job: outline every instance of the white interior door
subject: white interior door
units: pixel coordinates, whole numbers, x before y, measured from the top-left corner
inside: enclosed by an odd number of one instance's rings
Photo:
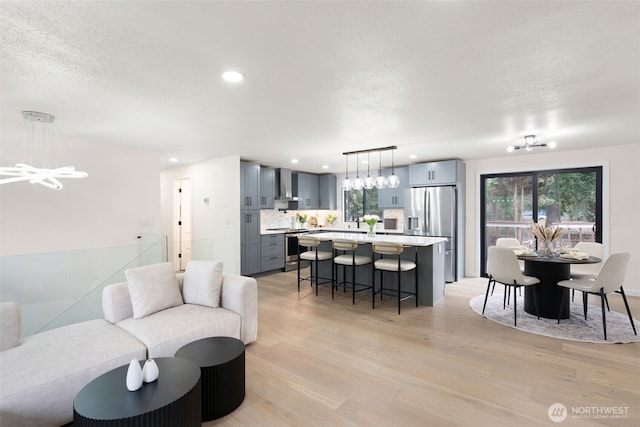
[[[191,199],[191,183],[189,179],[174,180],[174,243],[173,260],[175,271],[183,271],[186,267],[187,262],[191,259],[192,239],[192,222]]]

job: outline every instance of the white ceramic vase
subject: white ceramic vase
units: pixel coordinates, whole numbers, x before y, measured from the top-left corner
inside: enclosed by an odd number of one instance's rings
[[[143,378],[142,369],[138,360],[134,358],[130,363],[127,371],[126,382],[127,389],[130,391],[135,391],[141,388],[143,382]]]
[[[154,381],[158,379],[159,374],[159,370],[156,362],[152,359],[148,359],[145,363],[142,370],[142,378],[145,383],[149,383]]]

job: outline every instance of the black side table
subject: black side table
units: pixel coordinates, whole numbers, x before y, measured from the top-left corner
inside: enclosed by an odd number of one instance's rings
[[[146,426],[163,427],[200,427],[202,410],[200,370],[193,362],[179,358],[156,358],[156,363],[159,369],[159,378],[151,383],[145,383],[139,390],[131,392],[126,388],[126,379],[128,364],[110,371],[98,377],[81,389],[74,401],[74,427],[95,426],[126,427]]]
[[[220,418],[232,412],[243,402],[245,395],[245,346],[243,342],[237,339],[229,337],[210,337],[195,341],[184,346],[175,353],[176,358],[186,358],[193,362],[201,368],[202,382],[202,421],[208,421]]]

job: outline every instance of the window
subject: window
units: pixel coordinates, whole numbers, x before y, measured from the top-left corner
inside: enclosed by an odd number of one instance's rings
[[[378,189],[374,187],[374,188],[367,190],[368,189],[343,191],[344,198],[343,201],[343,217],[345,221],[356,221],[356,219],[361,218],[365,215],[377,215],[382,219],[382,210],[378,208]]]
[[[505,174],[481,175],[481,274],[486,275],[486,254],[489,246],[494,245],[499,237],[512,237],[518,239],[523,245],[535,248],[535,240],[530,232],[530,225],[543,219],[549,224],[559,224],[565,231],[560,240],[560,245],[573,247],[578,241],[591,241],[602,242],[602,167],[598,167],[524,172]]]

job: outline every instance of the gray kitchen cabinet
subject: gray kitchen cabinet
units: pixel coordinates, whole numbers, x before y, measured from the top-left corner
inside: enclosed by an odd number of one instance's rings
[[[460,180],[461,172],[463,168],[462,162],[458,160],[449,160],[447,161],[434,162],[415,164],[409,165],[409,183],[410,187],[437,185],[457,184]]]
[[[273,209],[275,205],[275,174],[275,170],[276,169],[262,166],[260,168],[260,183],[259,206],[260,209]]]
[[[387,209],[396,208],[403,208],[403,197],[404,189],[409,188],[409,167],[405,166],[394,168],[394,172],[398,177],[400,181],[400,185],[396,188],[391,188],[387,187],[383,189],[378,189],[378,206],[380,209],[389,208]],[[386,177],[390,176],[392,173],[392,168],[382,169],[382,175]]]
[[[333,210],[337,209],[337,178],[335,174],[324,174],[319,176],[319,209]]]
[[[241,275],[249,275],[259,273],[261,268],[261,264],[260,251],[261,247],[260,232],[260,211],[256,209],[254,210],[241,210]]]
[[[261,271],[264,272],[279,269],[283,269],[285,265],[285,236],[282,232],[277,234],[265,235],[261,236]]]
[[[241,185],[241,192],[240,205],[241,209],[259,209],[260,177],[260,165],[246,162],[240,162],[241,177],[240,181]]]
[[[294,173],[293,186],[292,184],[294,195],[298,195],[298,209],[304,210],[313,209],[318,209],[320,204],[319,185],[319,179],[318,175],[297,172]]]

